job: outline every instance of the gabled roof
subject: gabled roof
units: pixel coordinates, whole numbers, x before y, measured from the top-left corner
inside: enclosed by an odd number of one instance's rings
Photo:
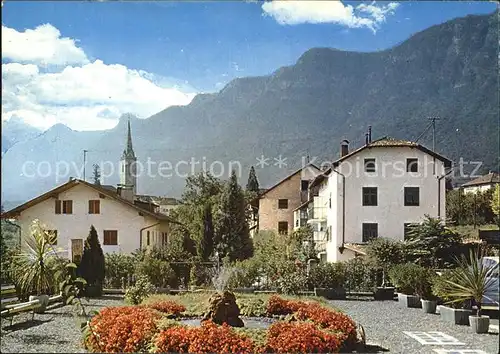
[[[451,167],[452,162],[447,158],[417,143],[412,141],[400,140],[385,136],[379,139],[375,140],[368,144],[364,145],[333,162],[333,167],[337,166],[343,161],[364,150],[379,147],[406,147],[415,148],[428,154],[443,162],[446,167]]]
[[[491,172],[488,174],[480,177],[468,182],[463,184],[461,187],[466,187],[482,185],[489,184],[493,184],[500,183],[500,174],[493,172]]]
[[[260,198],[265,195],[270,191],[277,187],[283,183],[299,173],[305,169],[305,168],[312,167],[320,171],[320,169],[315,165],[311,163],[299,169],[293,173],[289,175],[271,187],[267,189],[266,189],[264,193],[260,194]]]
[[[179,222],[168,216],[150,211],[140,207],[129,201],[121,197],[115,192],[104,186],[97,185],[78,179],[73,179],[37,197],[11,210],[6,212],[1,215],[2,218],[12,218],[23,211],[31,207],[55,196],[58,194],[80,185],[88,187],[98,192],[140,212],[162,221],[168,221],[174,223],[179,223]]]

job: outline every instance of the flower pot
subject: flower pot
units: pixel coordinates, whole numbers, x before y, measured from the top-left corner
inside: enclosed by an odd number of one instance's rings
[[[325,298],[329,300],[345,300],[346,298],[346,292],[344,288],[343,287],[340,287],[336,288],[314,288],[314,292],[315,296],[320,296]]]
[[[29,296],[29,301],[38,300],[40,301],[41,306],[33,311],[36,313],[44,313],[49,303],[49,296],[47,295],[39,295],[37,296]]]
[[[482,316],[473,315],[469,316],[469,322],[473,332],[480,334],[488,333],[489,329],[490,320],[489,316]]]
[[[408,295],[406,294],[398,293],[398,302],[401,307],[410,308],[420,308],[421,306],[420,298],[418,296],[414,295]]]
[[[374,292],[374,299],[378,301],[383,301],[388,300],[393,301],[394,299],[395,288],[393,287],[377,287],[377,288]]]
[[[421,299],[422,308],[424,312],[424,313],[428,313],[433,314],[436,312],[437,302],[438,301],[431,300],[427,300]]]
[[[441,305],[439,308],[440,316],[443,321],[459,325],[469,325],[469,316],[471,316],[474,311],[467,309],[456,309]]]

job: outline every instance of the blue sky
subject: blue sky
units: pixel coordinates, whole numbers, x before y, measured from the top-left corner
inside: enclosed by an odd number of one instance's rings
[[[6,1],[3,6],[2,25],[12,31],[13,35],[24,35],[26,30],[34,30],[41,25],[47,24],[61,32],[52,39],[59,41],[63,38],[74,40],[74,46],[78,48],[80,60],[65,63],[73,68],[101,61],[100,73],[117,64],[129,74],[136,72],[161,88],[170,88],[191,94],[204,91],[217,91],[233,78],[268,74],[283,66],[293,64],[303,52],[313,47],[332,47],[345,50],[370,51],[385,49],[403,41],[418,31],[460,16],[491,13],[496,9],[496,3],[474,2],[342,2],[334,11],[340,12],[329,17],[325,15],[330,9],[318,7],[315,11],[301,7],[286,9],[259,2],[134,2],[59,2],[55,1],[15,2]],[[2,50],[2,66],[14,63],[22,65],[23,71],[37,69],[36,75],[41,76],[48,73],[65,74],[65,79],[69,80],[64,63],[44,61],[34,55],[19,54],[20,49],[12,47],[9,52]],[[103,119],[115,120],[125,110],[133,110],[133,105],[107,108],[100,98],[93,103],[101,108],[91,113]],[[36,114],[45,114],[36,108],[33,114],[23,113],[27,108],[19,108],[14,102],[10,117],[17,117],[33,125],[37,118]],[[58,116],[56,108],[62,106],[67,110],[74,102],[51,104],[51,116]],[[86,126],[75,121],[63,122],[76,129],[93,129],[97,123]],[[41,128],[54,124],[59,119],[46,116]],[[54,77],[44,76],[43,86],[52,85]],[[77,100],[82,114],[89,105]],[[9,72],[19,76],[20,68],[11,66]],[[76,49],[65,48],[75,55]],[[95,74],[97,79],[104,74]],[[143,110],[142,116],[150,113]]]

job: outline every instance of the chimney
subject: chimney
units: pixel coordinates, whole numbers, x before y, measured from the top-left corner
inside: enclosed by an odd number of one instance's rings
[[[348,141],[344,139],[341,143],[341,157],[346,156],[349,152],[349,146],[348,148],[349,143]]]
[[[369,133],[365,133],[365,144],[368,145],[369,143]]]
[[[368,127],[368,142],[371,143],[372,141],[372,127],[370,124]]]
[[[119,187],[118,187],[117,191],[120,197],[133,203],[134,201],[134,192],[132,187],[123,185]]]

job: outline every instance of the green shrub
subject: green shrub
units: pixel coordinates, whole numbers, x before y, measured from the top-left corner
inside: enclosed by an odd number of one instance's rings
[[[135,273],[136,277],[146,276],[152,285],[156,287],[169,287],[175,280],[175,274],[170,265],[167,261],[157,258],[150,254],[146,254],[143,259],[137,262],[135,268]]]
[[[130,255],[115,253],[105,254],[105,279],[104,281],[105,287],[117,289],[123,287],[122,280],[124,279],[126,280],[130,274],[134,274],[136,258]]]
[[[399,292],[404,294],[411,295],[415,295],[417,291],[419,284],[423,284],[423,278],[428,274],[427,269],[423,267],[413,263],[406,263],[393,266],[389,271],[389,276],[392,282]]]
[[[105,274],[105,260],[103,251],[99,241],[97,232],[93,225],[90,228],[89,234],[85,242],[84,248],[80,265],[78,271],[81,276],[86,280],[87,284],[86,290],[89,296],[99,296],[102,294],[102,290]]]
[[[232,268],[233,266],[235,270],[230,278],[228,286],[231,288],[247,288],[251,287],[255,284],[259,277],[260,273],[260,264],[255,258],[251,258],[246,260],[238,262],[233,263]]]
[[[434,280],[434,278],[438,276],[434,270],[428,268],[424,268],[417,278],[416,283],[415,291],[418,296],[422,299],[427,300],[435,300],[436,296],[433,294],[432,287]]]
[[[346,268],[345,264],[341,263],[321,263],[312,268],[308,277],[308,288],[311,290],[315,288],[336,288],[345,286],[346,278]]]
[[[135,285],[127,289],[125,295],[125,301],[130,304],[135,305],[139,304],[146,298],[151,295],[154,291],[154,286],[150,282],[148,277],[144,275],[138,277]]]
[[[277,281],[278,287],[278,291],[283,294],[288,295],[295,295],[307,288],[307,275],[303,269],[298,266],[293,262],[289,261],[282,265]]]
[[[239,309],[240,307],[240,312],[242,316],[253,317],[262,317],[266,315],[267,311],[267,301],[265,301],[259,297],[243,297],[237,296],[237,302]]]
[[[377,270],[370,265],[364,258],[360,257],[355,258],[345,262],[346,280],[346,288],[352,291],[372,291],[378,285],[377,278]]]

